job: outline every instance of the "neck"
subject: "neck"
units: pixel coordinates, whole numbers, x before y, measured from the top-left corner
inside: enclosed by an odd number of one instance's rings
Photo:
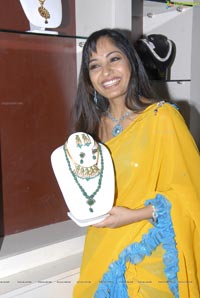
[[[125,115],[128,111],[132,111],[130,110],[125,106],[111,106],[110,104],[109,112],[114,118],[118,119]]]

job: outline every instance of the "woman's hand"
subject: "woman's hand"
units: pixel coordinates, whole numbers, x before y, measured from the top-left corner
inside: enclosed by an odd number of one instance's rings
[[[92,226],[99,228],[104,228],[102,227],[111,228],[115,228],[119,227],[136,222],[146,219],[148,219],[152,218],[152,206],[150,205],[148,206],[143,208],[137,209],[128,209],[130,208],[116,206],[111,209],[109,213],[109,216],[101,222],[94,225]]]

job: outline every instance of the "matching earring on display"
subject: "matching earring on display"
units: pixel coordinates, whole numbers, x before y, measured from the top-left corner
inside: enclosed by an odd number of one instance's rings
[[[84,134],[82,134],[82,138],[85,146],[90,146],[91,142],[89,136],[88,136]]]
[[[83,145],[81,140],[79,136],[77,134],[75,139],[76,141],[76,146],[80,148],[83,146],[81,145]]]

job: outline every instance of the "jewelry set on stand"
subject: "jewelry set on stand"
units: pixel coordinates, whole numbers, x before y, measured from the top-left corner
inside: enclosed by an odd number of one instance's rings
[[[58,148],[52,153],[51,160],[53,169],[65,201],[69,209],[68,216],[80,226],[87,226],[98,222],[104,219],[108,214],[113,205],[115,189],[115,179],[112,159],[108,150],[105,145],[96,142],[88,133],[78,132],[70,135],[64,146]]]
[[[89,211],[92,212],[94,211],[91,206],[95,204],[95,200],[94,198],[98,192],[101,188],[104,168],[104,162],[102,153],[101,146],[95,142],[91,149],[92,142],[87,134],[83,133],[75,136],[76,147],[75,150],[78,154],[80,161],[76,160],[77,154],[74,154],[74,149],[71,154],[67,146],[67,141],[63,146],[66,159],[70,172],[75,182],[83,195],[87,199],[86,203],[90,206]],[[79,178],[88,180],[98,177],[97,184],[95,190],[89,195],[88,193],[79,180]],[[98,165],[99,159],[100,155],[100,165]],[[75,156],[74,158],[71,156]],[[86,163],[86,165],[83,164]]]

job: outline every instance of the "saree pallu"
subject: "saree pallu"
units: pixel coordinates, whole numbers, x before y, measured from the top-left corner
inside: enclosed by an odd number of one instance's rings
[[[89,227],[87,232],[79,280],[74,289],[73,298],[126,298],[130,297],[145,298],[153,298],[157,297],[168,298],[176,297],[187,298],[200,298],[200,159],[198,150],[192,137],[180,113],[171,105],[167,103],[161,104],[153,104],[146,109],[119,135],[106,143],[112,155],[116,176],[116,190],[115,205],[135,209],[141,208],[150,203],[158,207],[158,222],[154,224],[149,221],[145,220],[115,229]]]

